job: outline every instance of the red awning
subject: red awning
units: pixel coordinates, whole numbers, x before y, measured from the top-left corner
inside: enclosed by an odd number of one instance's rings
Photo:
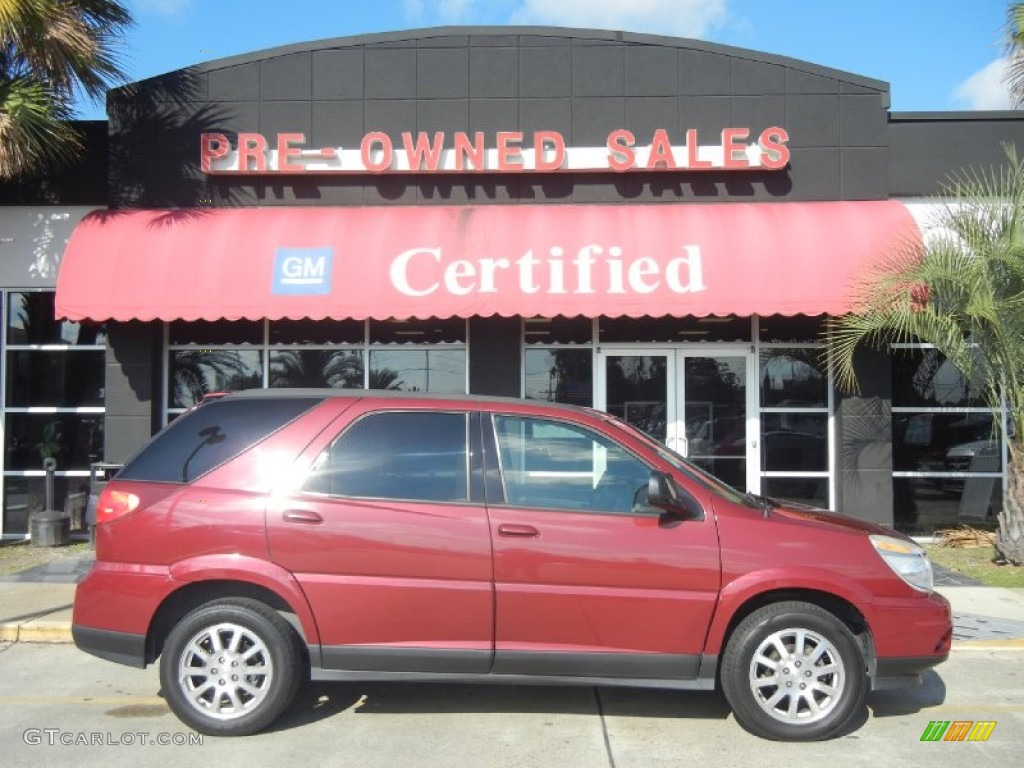
[[[56,304],[57,316],[75,320],[374,318],[502,316],[578,316],[840,314],[850,310],[850,281],[908,239],[920,241],[920,233],[906,207],[895,201],[860,202],[621,205],[508,205],[331,208],[327,207],[116,211],[91,213],[76,228],[68,244],[58,278]]]

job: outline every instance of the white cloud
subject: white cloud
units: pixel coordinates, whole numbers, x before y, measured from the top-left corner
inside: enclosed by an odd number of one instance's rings
[[[424,0],[403,0],[403,12],[406,18],[418,20],[424,15]]]
[[[1006,68],[1008,61],[1005,57],[992,62],[963,81],[954,91],[953,99],[957,106],[973,110],[1005,110],[1011,108],[1009,88],[1005,80]]]
[[[727,20],[727,0],[604,0],[523,0],[512,18],[512,23],[588,27],[615,30],[646,32],[675,36],[702,38]]]
[[[442,18],[448,21],[462,21],[466,16],[468,11],[472,10],[473,0],[440,0],[439,4],[439,11]]]
[[[406,19],[417,22],[426,20],[430,23],[442,23],[446,24],[465,23],[481,23],[480,19],[485,13],[494,0],[484,3],[474,0],[402,0],[403,14]]]

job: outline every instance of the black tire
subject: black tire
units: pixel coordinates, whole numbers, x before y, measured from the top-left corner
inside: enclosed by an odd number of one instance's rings
[[[265,604],[254,599],[238,598],[218,600],[199,607],[188,614],[172,628],[165,641],[160,662],[160,677],[163,693],[172,711],[185,723],[200,733],[219,736],[247,735],[264,729],[277,719],[291,703],[304,676],[303,658],[299,639],[293,628],[275,611]]]
[[[721,681],[725,695],[740,725],[750,732],[763,738],[786,741],[810,741],[826,739],[840,734],[863,709],[867,688],[867,672],[861,647],[849,629],[831,613],[814,604],[790,601],[769,605],[756,611],[742,621],[729,639],[721,665]]]

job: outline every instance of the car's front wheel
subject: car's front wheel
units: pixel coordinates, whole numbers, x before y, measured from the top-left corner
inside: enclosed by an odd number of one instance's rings
[[[302,659],[298,638],[292,627],[274,610],[259,601],[248,599],[224,599],[204,605],[187,614],[169,633],[164,644],[160,665],[161,686],[170,708],[184,722],[201,733],[223,736],[246,735],[266,728],[286,709],[296,694],[302,675]]]
[[[724,655],[721,670],[722,686],[738,722],[751,733],[774,740],[806,741],[825,739],[839,734],[862,708],[867,688],[867,677],[863,654],[857,640],[846,626],[831,613],[814,604],[788,601],[765,606],[744,619],[731,636]]]

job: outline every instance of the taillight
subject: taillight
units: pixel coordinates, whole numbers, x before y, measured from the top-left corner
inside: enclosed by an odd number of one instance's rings
[[[96,524],[101,525],[112,521],[135,510],[140,504],[139,497],[131,493],[105,488],[101,493],[97,502],[96,517]]]

